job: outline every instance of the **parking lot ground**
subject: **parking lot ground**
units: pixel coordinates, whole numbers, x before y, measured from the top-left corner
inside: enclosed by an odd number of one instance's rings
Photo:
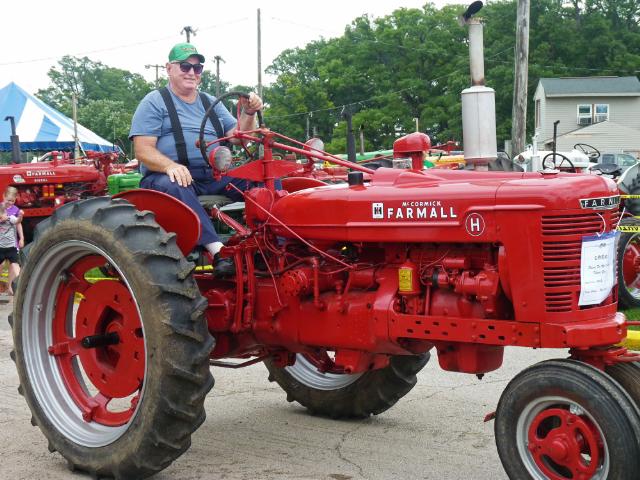
[[[207,420],[192,437],[192,448],[154,479],[161,480],[223,479],[228,480],[309,479],[336,480],[445,479],[506,480],[495,447],[492,422],[483,423],[484,415],[495,410],[501,392],[512,377],[527,366],[547,358],[562,357],[567,352],[508,348],[502,369],[486,374],[481,382],[474,376],[441,371],[435,355],[420,374],[417,386],[395,406],[383,414],[362,421],[334,421],[308,415],[298,404],[286,402],[284,393],[275,383],[268,383],[266,369],[260,364],[239,370],[213,369],[216,385],[206,400]],[[44,478],[51,480],[90,478],[69,472],[64,459],[58,453],[48,453],[46,438],[30,422],[30,414],[25,401],[17,392],[18,380],[14,364],[9,358],[12,342],[7,316],[12,306],[0,303],[0,442],[3,446],[3,457],[0,463],[0,478],[14,480]]]

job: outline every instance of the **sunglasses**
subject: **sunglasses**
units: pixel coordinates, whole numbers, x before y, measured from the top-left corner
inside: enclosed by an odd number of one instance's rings
[[[192,64],[188,62],[173,62],[174,64],[178,64],[180,68],[180,70],[184,73],[188,73],[192,68],[194,73],[194,74],[199,75],[202,73],[203,69],[204,68],[202,64]]]

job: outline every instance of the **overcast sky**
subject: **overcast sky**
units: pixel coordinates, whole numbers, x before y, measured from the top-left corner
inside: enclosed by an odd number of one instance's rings
[[[143,0],[109,0],[104,2],[67,0],[53,1],[11,0],[2,3],[0,74],[0,88],[13,81],[32,94],[49,85],[47,73],[64,55],[85,56],[108,65],[144,75],[151,82],[155,77],[155,69],[145,69],[146,64],[165,64],[170,47],[186,38],[179,33],[187,24],[198,31],[191,41],[207,59],[205,67],[215,72],[214,56],[219,55],[226,61],[221,66],[221,77],[232,84],[257,85],[257,8],[261,9],[262,29],[262,66],[264,70],[278,54],[287,48],[300,47],[313,40],[340,36],[347,24],[362,14],[378,17],[387,15],[397,8],[422,8],[426,0],[344,0],[300,1],[278,0],[248,0],[241,2],[188,0],[167,2]],[[439,6],[450,3],[470,3],[450,0],[437,0],[432,2]],[[270,80],[263,75],[263,84]]]

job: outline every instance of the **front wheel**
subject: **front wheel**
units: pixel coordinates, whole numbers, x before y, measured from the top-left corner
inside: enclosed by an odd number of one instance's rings
[[[203,318],[204,302],[190,273],[193,266],[185,260],[177,247],[174,235],[165,233],[156,223],[151,212],[138,212],[126,201],[101,197],[66,205],[37,227],[34,243],[28,247],[26,264],[18,281],[12,324],[15,349],[12,353],[20,379],[19,392],[24,396],[33,415],[33,421],[47,437],[50,451],[59,451],[74,469],[118,479],[144,478],[166,467],[190,446],[190,435],[204,420],[204,396],[214,383],[207,363],[213,343]]]
[[[637,408],[619,385],[608,375],[586,364],[571,360],[550,360],[535,365],[523,371],[510,382],[501,396],[496,414],[495,435],[499,456],[509,478],[544,480],[602,480],[609,479],[630,480],[640,478],[640,443],[640,416]]]
[[[333,418],[364,418],[382,413],[391,407],[414,387],[417,381],[416,375],[428,362],[430,355],[426,354],[411,356],[392,356],[387,367],[362,373],[354,374],[335,373],[328,371],[322,372],[317,368],[321,364],[327,365],[327,358],[313,357],[297,353],[294,365],[281,369],[269,361],[265,362],[269,372],[269,380],[277,382],[286,393],[288,402],[296,401],[308,409],[310,413]]]

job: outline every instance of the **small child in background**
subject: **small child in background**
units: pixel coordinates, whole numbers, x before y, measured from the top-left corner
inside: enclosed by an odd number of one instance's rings
[[[21,213],[18,209],[18,215],[10,215],[6,205],[9,203],[11,207],[15,201],[15,198],[13,202],[0,202],[0,264],[7,260],[10,262],[9,268],[8,285],[8,290],[9,295],[13,295],[12,284],[13,280],[19,275],[20,269],[18,261],[18,255],[16,231],[16,226],[21,220]]]
[[[19,250],[24,247],[24,236],[22,224],[22,218],[25,213],[15,205],[18,191],[14,186],[8,186],[3,195],[3,200],[5,204],[7,215],[18,217],[18,223],[15,224],[17,236],[17,240],[16,245]]]

